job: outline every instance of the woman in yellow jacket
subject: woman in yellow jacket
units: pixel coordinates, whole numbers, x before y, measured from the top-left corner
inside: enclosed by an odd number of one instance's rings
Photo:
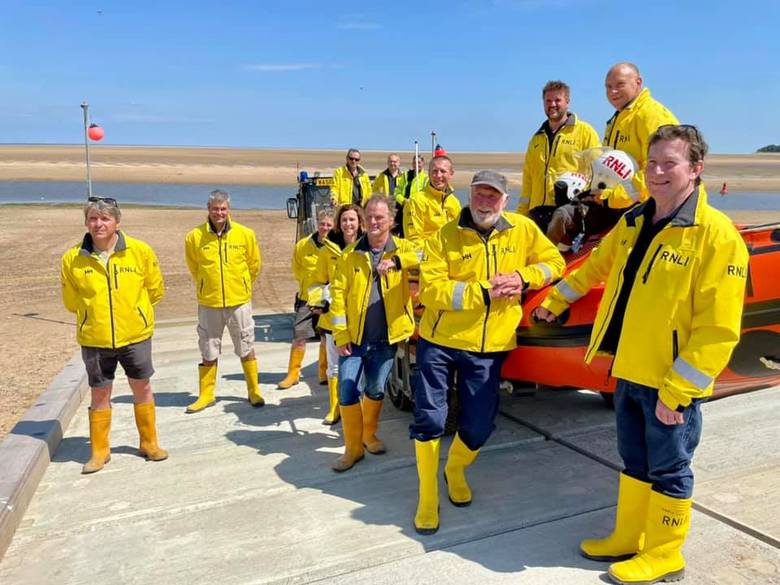
[[[583,540],[580,545],[583,556],[599,561],[620,561],[609,566],[609,575],[618,583],[650,583],[679,580],[684,574],[685,563],[681,550],[689,528],[693,479],[690,464],[701,435],[701,401],[711,394],[714,381],[727,364],[740,335],[742,308],[748,270],[748,253],[743,240],[727,216],[709,206],[700,178],[707,146],[697,129],[691,126],[662,126],[650,139],[645,178],[652,198],[627,212],[581,268],[556,285],[535,315],[551,322],[598,283],[605,282],[604,296],[599,306],[585,360],[589,363],[595,354],[612,355],[611,373],[618,381],[614,399],[619,453],[625,465],[620,477],[615,526],[608,538]]]
[[[325,332],[325,343],[327,355],[327,376],[329,391],[329,410],[322,424],[334,425],[339,419],[338,388],[339,356],[333,339],[329,308],[331,298],[329,284],[333,279],[344,250],[353,244],[364,232],[365,224],[363,210],[359,205],[349,204],[339,208],[333,228],[328,234],[320,251],[314,276],[309,291],[308,302],[314,312],[319,314],[318,327]]]
[[[278,385],[278,389],[288,389],[299,382],[302,364],[305,354],[306,342],[317,335],[318,317],[311,309],[308,302],[309,290],[314,282],[319,257],[325,246],[325,238],[334,225],[333,210],[325,208],[318,213],[317,231],[297,241],[293,254],[292,265],[293,274],[299,285],[294,304],[295,316],[293,328],[293,338],[286,377]],[[321,339],[319,361],[319,380],[321,384],[326,382],[326,367],[325,342]]]
[[[390,234],[394,216],[393,200],[376,193],[365,206],[367,233],[345,251],[330,287],[332,299],[330,310],[333,333],[339,356],[339,401],[345,441],[345,454],[332,464],[335,471],[346,471],[363,458],[364,448],[373,454],[385,453],[385,445],[376,436],[386,381],[393,363],[396,343],[409,338],[415,330],[407,270],[418,265],[417,253],[411,243]],[[361,402],[359,383],[361,376],[366,382]]]
[[[164,295],[164,285],[156,256],[148,244],[119,232],[121,213],[115,198],[90,197],[84,209],[85,223],[88,230],[82,242],[63,254],[61,265],[62,298],[66,309],[76,314],[77,338],[81,347],[91,393],[91,403],[89,411],[91,457],[81,471],[86,474],[98,471],[110,460],[111,393],[117,363],[122,365],[133,393],[135,418],[140,437],[139,455],[154,461],[164,460],[169,456],[157,443],[154,400],[150,380],[153,373],[151,339],[154,327],[154,307]]]

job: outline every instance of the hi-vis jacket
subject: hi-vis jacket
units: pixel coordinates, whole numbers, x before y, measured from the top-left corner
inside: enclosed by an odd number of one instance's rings
[[[339,206],[353,203],[353,177],[350,170],[345,165],[334,170],[333,177],[333,184],[331,187],[331,198],[335,201],[335,206]],[[363,168],[359,166],[358,169],[359,182],[361,186],[362,196],[360,204],[363,205],[368,199],[372,193],[372,184],[369,176]]]
[[[637,164],[632,183],[639,201],[645,201],[649,195],[646,187],[644,168],[646,164],[649,141],[650,136],[662,125],[679,123],[676,117],[663,105],[651,97],[650,90],[645,87],[635,99],[621,110],[617,111],[607,123],[603,143],[605,147],[621,150],[631,155]],[[630,206],[635,202],[622,185],[602,191],[601,198],[607,200],[610,208],[622,209]]]
[[[217,235],[209,221],[191,230],[185,238],[185,255],[188,267],[196,284],[198,303],[204,306],[214,308],[223,308],[237,306],[251,301],[253,284],[260,270],[261,256],[254,231],[229,219],[221,235]]]
[[[330,284],[331,303],[330,307],[331,325],[336,345],[340,346],[350,343],[358,344],[362,342],[370,292],[371,281],[373,277],[370,247],[367,236],[363,236],[354,244],[345,249],[334,278]],[[420,265],[414,246],[403,239],[390,235],[381,259],[393,259],[397,267],[380,278],[381,291],[388,327],[388,343],[393,344],[409,338],[414,331],[414,320],[407,271]]]
[[[439,191],[428,182],[423,190],[412,194],[403,209],[403,225],[405,237],[422,251],[425,240],[438,231],[442,226],[456,218],[461,210],[460,202],[452,189],[448,187],[446,192]]]
[[[744,242],[727,217],[707,204],[706,192],[700,186],[682,206],[675,217],[653,239],[637,273],[624,314],[621,334],[612,367],[612,376],[658,389],[660,399],[671,409],[689,405],[692,399],[711,395],[714,380],[726,365],[739,336],[748,265],[748,254]],[[597,353],[612,316],[613,304],[620,291],[624,267],[644,221],[644,203],[628,211],[594,251],[584,265],[553,287],[542,306],[558,315],[597,284],[606,281],[585,360],[588,364]]]
[[[310,306],[323,308],[324,312],[319,317],[317,324],[318,328],[332,332],[331,315],[329,308],[331,303],[330,284],[334,277],[343,252],[338,244],[326,238],[318,252],[317,262],[308,292],[307,302]]]
[[[516,329],[523,314],[519,300],[501,299],[490,299],[488,291],[491,287],[489,280],[498,273],[518,272],[530,289],[539,289],[561,276],[566,264],[557,248],[545,237],[533,221],[517,214],[504,212],[487,238],[472,227],[470,208],[464,208],[458,219],[447,224],[435,235],[427,240],[424,257],[420,269],[420,301],[425,307],[420,326],[420,336],[432,343],[451,348],[476,352],[492,352],[507,351],[516,347]]]
[[[570,112],[567,121],[555,134],[551,144],[543,124],[530,140],[525,154],[522,190],[517,212],[526,216],[531,209],[540,206],[555,206],[554,184],[561,174],[568,171],[578,171],[578,165],[574,155],[583,150],[600,146],[600,140],[595,130],[587,123],[578,119],[575,114]]]
[[[152,336],[154,327],[154,307],[164,295],[164,283],[155,253],[148,244],[125,235],[120,230],[115,248],[106,265],[93,255],[94,249],[91,236],[87,233],[82,242],[69,250],[63,255],[61,263],[61,278],[63,303],[67,310],[76,314],[77,340],[81,346],[116,349],[146,340]]]
[[[309,290],[315,280],[318,259],[325,242],[320,241],[318,233],[314,233],[301,239],[296,243],[292,260],[292,266],[293,274],[299,286],[298,299],[305,302],[309,299]]]
[[[415,177],[413,170],[409,170],[404,172],[399,176],[394,194],[397,205],[404,206],[412,194],[419,191],[423,191],[428,184],[429,180],[427,173],[423,170],[419,171]]]
[[[385,170],[377,175],[372,185],[372,193],[383,193],[390,197],[394,197],[394,189],[391,193],[389,178]],[[404,174],[403,170],[399,170],[399,174],[396,178],[396,187],[398,182]]]

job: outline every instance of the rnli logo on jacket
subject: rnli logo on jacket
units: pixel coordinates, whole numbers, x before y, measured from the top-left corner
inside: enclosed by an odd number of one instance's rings
[[[575,146],[575,140],[571,138],[560,138],[559,140],[559,144],[569,145],[571,146]]]
[[[741,278],[747,278],[747,268],[744,266],[740,266],[728,264],[727,269],[727,276],[735,276]]]
[[[500,248],[500,250],[499,250],[501,254],[510,254],[515,252],[516,248],[513,246],[507,246]]]
[[[121,266],[117,269],[119,273],[138,273],[139,271],[138,267],[132,266]]]
[[[230,243],[229,245],[228,243],[228,249],[233,250],[242,250],[246,248],[245,244],[234,243]]]
[[[675,252],[664,250],[660,255],[660,260],[663,261],[681,266],[688,266],[690,259],[690,255],[684,254],[679,252]]]
[[[618,142],[623,144],[627,143],[631,141],[631,139],[629,135],[619,135],[618,138]]]

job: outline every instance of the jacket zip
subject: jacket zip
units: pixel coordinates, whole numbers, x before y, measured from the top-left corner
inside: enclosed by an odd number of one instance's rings
[[[485,318],[483,324],[482,340],[481,347],[483,353],[485,351],[485,347],[487,326],[491,308],[491,304],[488,304],[486,308]],[[486,269],[487,273],[486,278],[488,281],[490,278],[490,250],[488,245],[488,241],[484,241],[486,256]],[[495,252],[495,244],[494,246],[494,254]]]
[[[85,326],[88,316],[88,310],[85,310],[84,317],[79,327],[80,331],[83,331],[83,327]]]
[[[364,331],[366,315],[367,315],[367,301],[370,291],[371,283],[373,276],[373,271],[369,269],[369,278],[367,279],[367,283],[361,303],[361,314],[359,318],[359,328],[356,343],[358,344],[362,343],[362,338]],[[366,258],[370,268],[371,264],[370,253],[366,252]]]
[[[613,143],[613,148],[617,149],[620,133],[619,131],[616,131],[615,136],[614,145]]]
[[[605,328],[611,320],[615,302],[620,292],[623,279],[623,270],[621,270],[618,286],[615,287],[615,291],[612,298],[610,300],[609,308],[606,316],[597,335],[592,338],[594,342],[591,348],[587,352],[585,356],[585,361],[589,360],[594,352],[598,350],[602,340]]]
[[[675,328],[672,332],[672,345],[673,361],[675,361],[679,354],[679,350],[678,333]]]
[[[646,284],[649,277],[650,272],[657,256],[661,249],[663,244],[659,244],[656,249],[653,255],[643,276],[642,280],[643,284]]]
[[[223,307],[226,307],[225,289],[224,282],[223,262],[222,243],[222,237],[220,234],[218,237],[218,244],[220,263],[221,290],[222,291]]]
[[[118,282],[118,269],[115,265],[114,268],[113,272],[114,278],[115,288],[117,291],[119,287]]]
[[[110,320],[111,328],[112,348],[116,349],[114,319],[113,312],[112,291],[110,273],[110,257],[106,264],[106,277],[108,288],[108,293]]]

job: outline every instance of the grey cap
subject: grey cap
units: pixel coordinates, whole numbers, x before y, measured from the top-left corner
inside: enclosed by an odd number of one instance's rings
[[[481,170],[476,172],[471,182],[471,186],[482,185],[486,185],[491,187],[503,194],[508,194],[508,189],[507,180],[505,176],[497,172],[490,170]]]

